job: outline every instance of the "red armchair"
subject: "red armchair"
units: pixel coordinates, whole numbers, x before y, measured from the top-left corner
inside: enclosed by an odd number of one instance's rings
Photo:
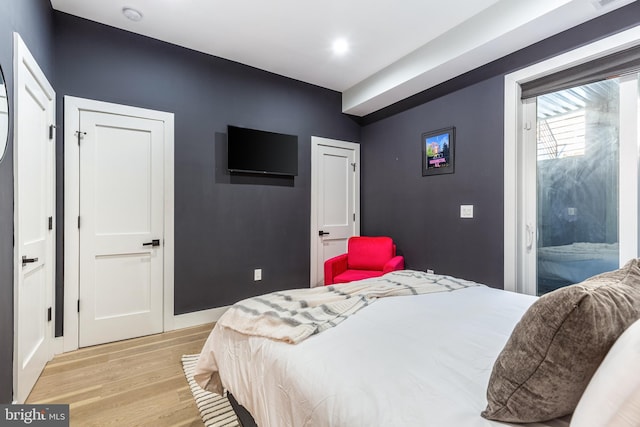
[[[324,276],[325,286],[338,283],[345,283],[357,280],[380,276],[391,271],[404,269],[404,258],[396,255],[396,247],[390,237],[362,237],[355,236],[348,239],[348,252],[325,261],[324,268]]]

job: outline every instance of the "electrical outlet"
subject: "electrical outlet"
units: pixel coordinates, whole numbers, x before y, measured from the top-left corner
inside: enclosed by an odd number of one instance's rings
[[[255,269],[254,272],[254,281],[260,281],[262,278],[262,269]]]

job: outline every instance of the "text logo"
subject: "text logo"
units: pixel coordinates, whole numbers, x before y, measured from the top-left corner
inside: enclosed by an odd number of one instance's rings
[[[60,404],[50,405],[31,405],[27,404],[21,405],[6,405],[0,405],[0,427],[11,426],[28,426],[51,427],[69,427],[69,405]]]

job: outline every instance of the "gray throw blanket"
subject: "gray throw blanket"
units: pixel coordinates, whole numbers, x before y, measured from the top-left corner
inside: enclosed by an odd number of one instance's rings
[[[409,270],[402,270],[388,273],[380,277],[342,284],[305,289],[297,289],[276,292],[243,300],[231,306],[219,320],[217,324],[247,335],[259,336],[295,344],[313,335],[333,327],[381,297],[413,295],[450,291],[479,285],[478,283],[441,275]]]

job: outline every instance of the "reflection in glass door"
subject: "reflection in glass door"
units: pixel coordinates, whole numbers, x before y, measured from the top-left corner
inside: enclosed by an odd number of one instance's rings
[[[620,87],[618,79],[612,79],[564,90],[537,97],[537,169],[536,173],[537,197],[537,294],[541,295],[560,287],[576,283],[596,274],[618,268],[620,262],[619,247],[619,173],[620,143]]]

